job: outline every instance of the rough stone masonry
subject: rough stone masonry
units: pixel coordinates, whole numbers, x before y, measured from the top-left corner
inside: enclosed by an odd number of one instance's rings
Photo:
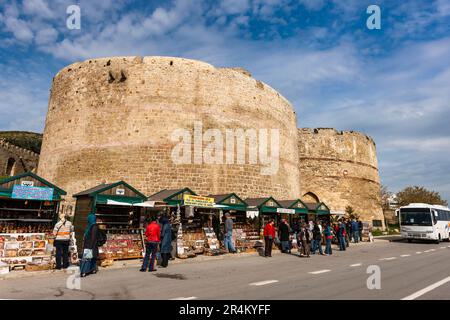
[[[204,62],[180,58],[151,56],[147,57],[114,57],[89,60],[72,64],[59,71],[53,80],[38,170],[38,174],[51,181],[68,192],[67,201],[71,202],[73,194],[102,183],[124,180],[148,195],[164,189],[188,187],[202,195],[235,192],[242,197],[272,196],[277,199],[291,199],[312,195],[325,202],[332,210],[343,211],[346,205],[352,205],[364,220],[383,220],[379,196],[380,188],[374,140],[360,133],[316,130],[297,129],[297,117],[291,104],[276,91],[264,83],[255,79],[243,68],[217,68]],[[274,175],[261,175],[261,163],[208,164],[202,163],[174,164],[170,154],[177,143],[170,139],[173,132],[180,129],[192,130],[195,121],[201,121],[204,130],[213,129],[278,129],[280,133],[279,168]]]

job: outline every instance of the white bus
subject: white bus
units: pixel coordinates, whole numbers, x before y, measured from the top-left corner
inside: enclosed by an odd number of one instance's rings
[[[400,214],[400,222],[401,236],[410,242],[414,239],[427,240],[431,240],[437,243],[443,240],[450,241],[450,209],[447,207],[439,205],[432,205],[420,203],[413,203],[399,208],[396,212]]]

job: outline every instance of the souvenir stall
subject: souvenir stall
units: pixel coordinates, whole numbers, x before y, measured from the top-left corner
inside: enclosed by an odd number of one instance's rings
[[[199,254],[215,255],[221,253],[218,239],[214,230],[214,225],[216,217],[218,216],[219,210],[215,204],[213,198],[199,196],[187,187],[182,189],[163,190],[150,196],[147,200],[155,202],[155,206],[164,206],[166,207],[162,212],[171,217],[173,230],[177,231],[176,252],[177,258],[187,258],[194,257]]]
[[[226,212],[230,214],[231,219],[233,219],[233,242],[235,247],[238,252],[246,252],[255,251],[255,243],[260,240],[259,223],[258,215],[247,214],[247,203],[234,193],[218,195],[208,195],[214,199],[216,206],[220,208],[220,215],[215,226],[215,230],[220,239],[223,239],[225,216]]]
[[[330,210],[328,206],[324,203],[322,202],[318,202],[320,203],[305,203],[308,209],[307,221],[313,221],[317,220],[325,222],[330,222]]]
[[[8,265],[9,269],[42,270],[53,268],[54,260],[53,254],[54,250],[52,245],[54,238],[52,234],[54,226],[58,219],[58,211],[61,198],[66,192],[40,177],[32,173],[24,173],[0,181],[0,259],[2,263]],[[76,247],[71,246],[71,253],[76,252]]]
[[[112,184],[102,184],[74,195],[76,199],[74,227],[78,246],[82,247],[83,236],[87,225],[87,218],[90,213],[95,214],[99,227],[105,229],[107,236],[107,240],[104,246],[99,249],[99,256],[100,260],[111,261],[125,259],[135,259],[143,257],[144,249],[143,227],[141,224],[141,213],[146,202],[147,197],[124,181],[120,181]]]
[[[295,230],[302,220],[307,221],[308,208],[305,203],[304,203],[299,199],[294,200],[283,200],[278,202],[283,206],[283,208],[289,209],[289,212],[283,213],[281,214],[281,218],[286,219],[295,233]],[[281,211],[283,210],[278,210]]]
[[[270,219],[274,219],[275,223],[275,228],[278,228],[279,223],[281,216],[279,211],[283,208],[281,204],[276,200],[272,197],[265,198],[248,198],[244,200],[248,205],[248,210],[257,210],[259,213],[259,221],[260,239],[263,239],[263,229],[266,224]]]

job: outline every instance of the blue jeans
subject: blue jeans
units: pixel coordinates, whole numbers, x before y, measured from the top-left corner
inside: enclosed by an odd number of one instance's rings
[[[234,252],[236,251],[233,245],[232,240],[232,231],[227,231],[226,235],[225,236],[225,241],[224,245],[226,250],[230,252]]]
[[[345,251],[346,249],[346,240],[344,236],[340,236],[339,239],[339,246],[341,251]]]
[[[315,251],[318,250],[319,250],[320,255],[321,254],[323,254],[322,246],[321,244],[321,240],[312,240],[312,253],[315,254]]]
[[[288,252],[290,250],[290,246],[289,241],[281,241],[281,245],[283,253],[284,252]]]
[[[326,243],[325,254],[332,254],[332,250],[331,245],[332,239],[326,239]]]
[[[353,234],[354,242],[357,243],[359,242],[359,231],[354,231]]]
[[[157,252],[158,244],[157,242],[150,242],[146,243],[146,251],[142,267],[141,269],[145,270],[149,269],[150,271],[154,271],[154,265],[156,257]]]

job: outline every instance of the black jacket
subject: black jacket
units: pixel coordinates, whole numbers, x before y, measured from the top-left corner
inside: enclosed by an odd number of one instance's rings
[[[99,245],[103,245],[106,241],[106,235],[104,231],[105,230],[100,230],[97,224],[94,224],[91,228],[87,236],[84,237],[83,249],[92,249],[94,259],[98,258],[99,250],[98,252],[98,247]]]
[[[279,226],[279,229],[280,241],[289,241],[289,226],[287,224],[283,223]]]

